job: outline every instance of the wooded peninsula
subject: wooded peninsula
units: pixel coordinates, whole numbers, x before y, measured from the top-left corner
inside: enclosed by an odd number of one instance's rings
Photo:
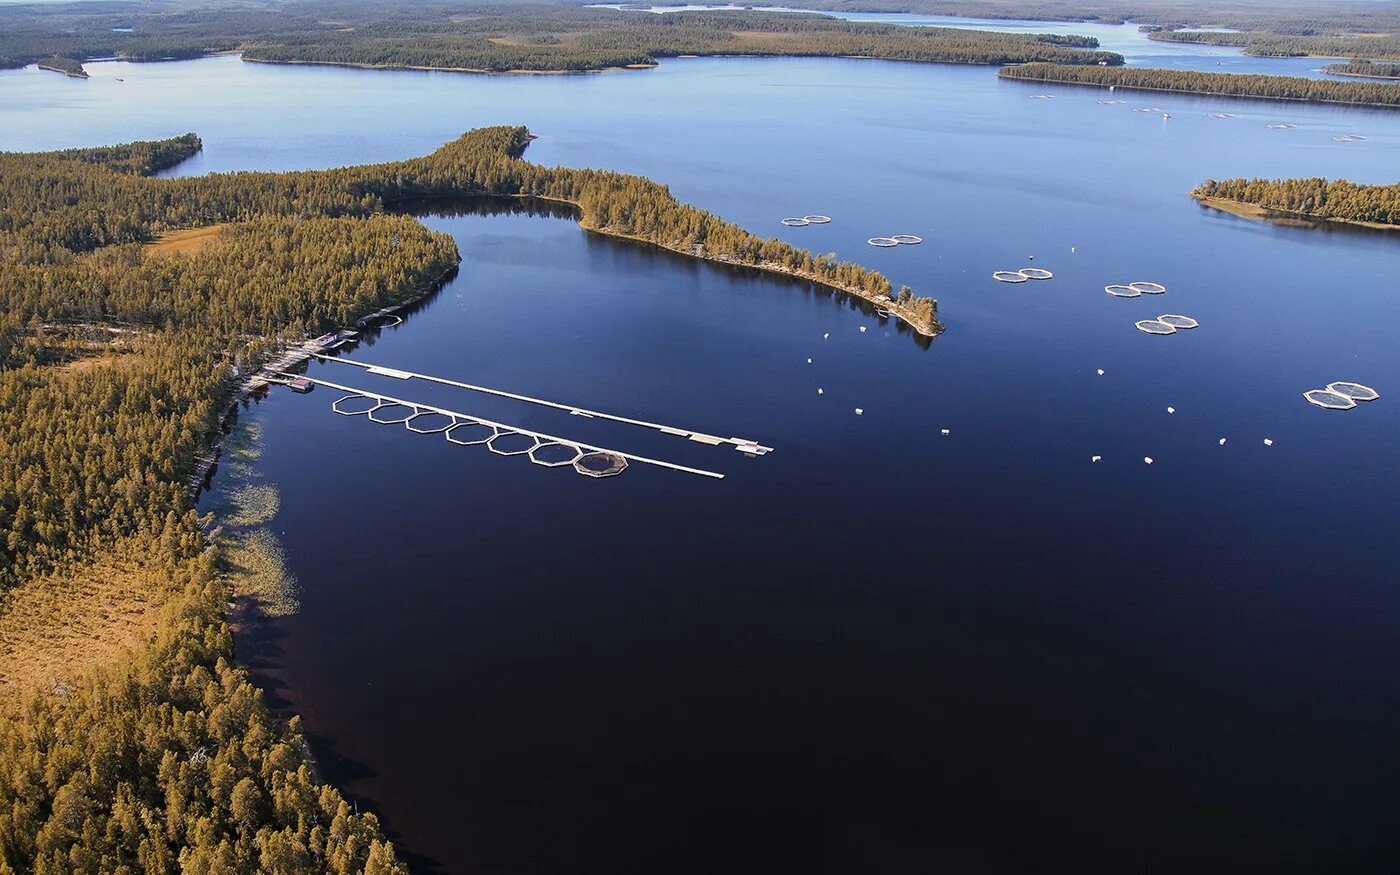
[[[1159,30],[1148,33],[1152,40],[1223,46],[1242,47],[1245,54],[1268,57],[1336,57],[1390,59],[1400,58],[1400,38],[1393,34],[1335,35],[1175,30]]]
[[[1330,73],[1337,75],[1368,78],[1391,79],[1400,79],[1400,63],[1381,63],[1364,60],[1353,60],[1345,63],[1327,64],[1323,69]]]
[[[1203,203],[1255,218],[1294,217],[1359,224],[1374,227],[1400,228],[1400,184],[1380,185],[1364,185],[1345,180],[1330,180],[1323,178],[1282,179],[1237,179],[1207,180],[1192,192],[1192,196]],[[1240,205],[1255,208],[1251,210],[1232,209]]]
[[[222,550],[190,506],[185,484],[216,433],[238,382],[287,342],[351,323],[378,308],[422,297],[460,259],[452,238],[385,209],[398,202],[462,196],[539,197],[576,204],[585,227],[700,257],[819,281],[871,300],[891,293],[889,281],[877,273],[753,234],[674,199],[663,185],[619,173],[539,167],[520,159],[530,136],[522,126],[474,130],[424,158],[314,172],[217,174],[193,178],[154,178],[201,148],[196,135],[103,148],[0,156],[0,496],[0,872],[405,872],[372,815],[355,813],[339,792],[315,778],[298,725],[276,721],[234,660],[225,607],[234,594]],[[928,334],[937,329],[936,303],[904,290],[890,308]],[[223,226],[188,249],[144,245],[171,229]],[[100,617],[118,614],[135,632],[115,634]],[[77,633],[85,642],[80,654],[63,643]]]
[[[1004,78],[1030,81],[1206,95],[1395,107],[1400,106],[1400,86],[1395,85],[1248,74],[1234,74],[1136,68],[1071,67],[1051,64],[1036,63],[1004,67],[998,74]]]

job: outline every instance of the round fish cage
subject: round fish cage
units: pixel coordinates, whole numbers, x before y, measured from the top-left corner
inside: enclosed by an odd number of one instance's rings
[[[1329,384],[1326,388],[1330,392],[1347,397],[1357,402],[1368,402],[1376,400],[1380,397],[1378,391],[1362,384],[1346,381],[1338,381]]]
[[[1111,296],[1123,298],[1133,298],[1140,297],[1142,293],[1138,290],[1128,285],[1114,284],[1105,287],[1105,292]]]
[[[586,476],[598,478],[616,476],[628,467],[627,460],[621,456],[613,453],[596,451],[583,454],[572,462],[574,469],[579,473]]]
[[[802,217],[808,224],[824,224],[832,222],[831,217],[823,215],[810,215]]]
[[[1326,409],[1343,410],[1350,409],[1356,406],[1356,402],[1351,398],[1345,395],[1325,389],[1314,389],[1303,393],[1303,397],[1312,405]]]
[[[781,224],[791,227],[800,227],[809,225],[810,223],[808,219],[801,217],[789,217],[781,220]]]
[[[1157,317],[1157,321],[1167,324],[1177,329],[1193,329],[1199,326],[1199,322],[1193,318],[1178,314],[1164,314]]]
[[[891,237],[873,237],[868,239],[868,244],[873,246],[885,248],[894,247],[899,245],[900,242]]]
[[[1054,275],[1051,271],[1039,268],[1024,268],[1016,272],[1027,279],[1034,280],[1050,280]]]
[[[1153,295],[1156,294],[1164,294],[1166,291],[1166,287],[1160,283],[1139,281],[1130,283],[1129,282],[1128,286],[1143,294]]]
[[[992,276],[996,281],[1006,283],[1022,283],[1029,280],[1019,272],[1009,271],[995,271]]]
[[[891,235],[890,239],[899,244],[912,245],[922,244],[923,240],[921,236],[906,234]]]
[[[1177,329],[1173,326],[1167,323],[1156,320],[1142,320],[1135,323],[1137,329],[1146,333],[1157,335],[1168,335],[1176,333]]]

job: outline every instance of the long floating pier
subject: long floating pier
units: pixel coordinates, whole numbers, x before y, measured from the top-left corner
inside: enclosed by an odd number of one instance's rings
[[[487,444],[489,449],[501,455],[527,454],[538,464],[555,464],[536,461],[533,453],[542,447],[554,445],[575,449],[578,454],[574,459],[556,464],[572,464],[581,473],[591,473],[578,467],[578,463],[584,454],[599,454],[623,460],[716,479],[723,479],[723,474],[579,442],[574,440],[514,426],[465,413],[318,379],[279,371],[276,376],[288,381],[299,378],[314,384],[347,393],[331,406],[336,413],[349,416],[364,414],[379,424],[405,424],[418,415],[432,413],[450,418],[453,424],[426,433],[444,432],[453,443],[468,443],[461,441],[452,441],[451,431],[463,425],[473,425],[491,430],[493,437],[469,442]],[[518,435],[533,439],[534,443],[528,450],[505,452],[489,445],[493,440],[509,435]],[[413,410],[413,414],[401,420],[386,421],[372,418],[373,411],[385,406],[397,406]],[[342,411],[337,405],[353,398],[366,398],[377,402],[373,408],[355,412]],[[645,423],[659,430],[663,427]],[[551,406],[568,407],[545,402]]]
[[[721,437],[687,429],[611,414],[492,388],[370,363],[313,353],[313,357],[324,361],[359,367],[371,374],[405,380],[417,379],[564,411],[577,416],[602,419],[654,430],[668,435],[684,437],[690,440],[709,445],[730,444],[740,451],[750,455],[765,455],[774,449],[759,444],[755,441],[737,437]]]

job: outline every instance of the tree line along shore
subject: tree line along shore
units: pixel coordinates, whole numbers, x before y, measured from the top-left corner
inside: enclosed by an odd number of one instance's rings
[[[1382,107],[1400,107],[1400,85],[1250,74],[1236,74],[1138,68],[1072,67],[1040,63],[1006,66],[998,72],[1001,78],[1039,82],[1204,95],[1349,104]]]
[[[1317,178],[1282,179],[1242,178],[1206,181],[1191,192],[1192,196],[1203,203],[1224,208],[1240,205],[1254,209],[1232,211],[1254,218],[1267,218],[1279,216],[1348,223],[1381,228],[1400,228],[1400,184],[1366,185],[1344,180]]]
[[[888,279],[867,269],[764,238],[675,200],[665,187],[638,177],[599,171],[539,167],[520,158],[530,136],[522,126],[474,130],[423,158],[313,172],[217,174],[192,178],[155,178],[202,147],[193,133],[168,140],[61,152],[0,154],[0,513],[0,812],[0,872],[404,872],[403,865],[372,815],[353,812],[340,793],[316,779],[297,725],[276,720],[234,660],[225,608],[234,591],[224,555],[190,505],[185,483],[207,449],[240,380],[289,341],[348,324],[382,307],[419,298],[460,259],[452,238],[385,209],[395,203],[461,196],[538,197],[576,204],[585,227],[713,260],[812,279],[872,300],[892,293]],[[119,566],[153,633],[106,662],[53,672],[20,671],[39,628],[60,643],[72,628],[43,592],[105,589]],[[936,303],[906,292],[894,298],[902,316],[929,332],[937,330]],[[223,225],[206,245],[184,249],[145,245],[167,231]],[[98,335],[121,337],[120,354],[94,352]],[[99,618],[84,616],[84,635],[104,642]],[[20,636],[9,619],[49,615]]]
[[[503,72],[574,72],[654,64],[661,58],[691,55],[852,56],[908,61],[997,64],[1033,61],[1079,64],[1122,64],[1121,55],[1100,50],[1092,37],[1049,34],[1013,34],[946,28],[918,28],[850,22],[824,15],[742,11],[693,11],[661,16],[559,3],[503,4],[468,3],[401,5],[388,20],[372,6],[359,8],[327,0],[302,0],[288,3],[260,3],[195,10],[132,5],[0,7],[0,68],[38,63],[67,72],[80,70],[83,60],[98,58],[156,61],[194,58],[217,52],[240,51],[248,60]]]

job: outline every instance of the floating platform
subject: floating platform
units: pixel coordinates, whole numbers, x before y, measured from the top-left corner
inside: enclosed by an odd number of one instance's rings
[[[896,243],[904,245],[917,245],[923,243],[923,238],[919,236],[908,234],[898,234],[896,235],[891,235],[889,239],[894,240]]]
[[[1156,320],[1142,320],[1135,323],[1135,327],[1139,330],[1154,335],[1168,335],[1176,333],[1177,329],[1173,326],[1167,323]]]
[[[803,217],[789,217],[781,220],[781,224],[790,227],[802,227],[811,224],[809,220]]]
[[[1178,314],[1164,314],[1158,316],[1156,320],[1178,329],[1193,329],[1199,327],[1199,322],[1195,319],[1191,317]]]
[[[808,224],[826,224],[832,221],[831,217],[823,215],[810,215],[802,217]]]
[[[1006,283],[1023,283],[1028,281],[1028,278],[1017,271],[995,271],[992,276],[996,281]]]
[[[1153,282],[1138,281],[1127,284],[1129,287],[1143,294],[1151,295],[1164,294],[1167,288],[1161,284]]]
[[[1378,391],[1368,386],[1350,381],[1337,381],[1330,384],[1326,387],[1328,391],[1345,396],[1359,402],[1368,402],[1376,400],[1380,397]]]
[[[884,248],[889,248],[898,246],[900,242],[891,237],[873,237],[868,239],[868,244],[874,246]]]
[[[1048,280],[1054,277],[1051,271],[1039,268],[1024,268],[1016,272],[1022,276],[1030,280]]]
[[[1142,296],[1142,292],[1129,285],[1116,284],[1105,286],[1105,292],[1112,296],[1122,298],[1134,298]]]
[[[1345,395],[1325,389],[1314,389],[1303,393],[1303,397],[1312,405],[1326,409],[1343,410],[1353,409],[1356,405],[1356,401]]]

